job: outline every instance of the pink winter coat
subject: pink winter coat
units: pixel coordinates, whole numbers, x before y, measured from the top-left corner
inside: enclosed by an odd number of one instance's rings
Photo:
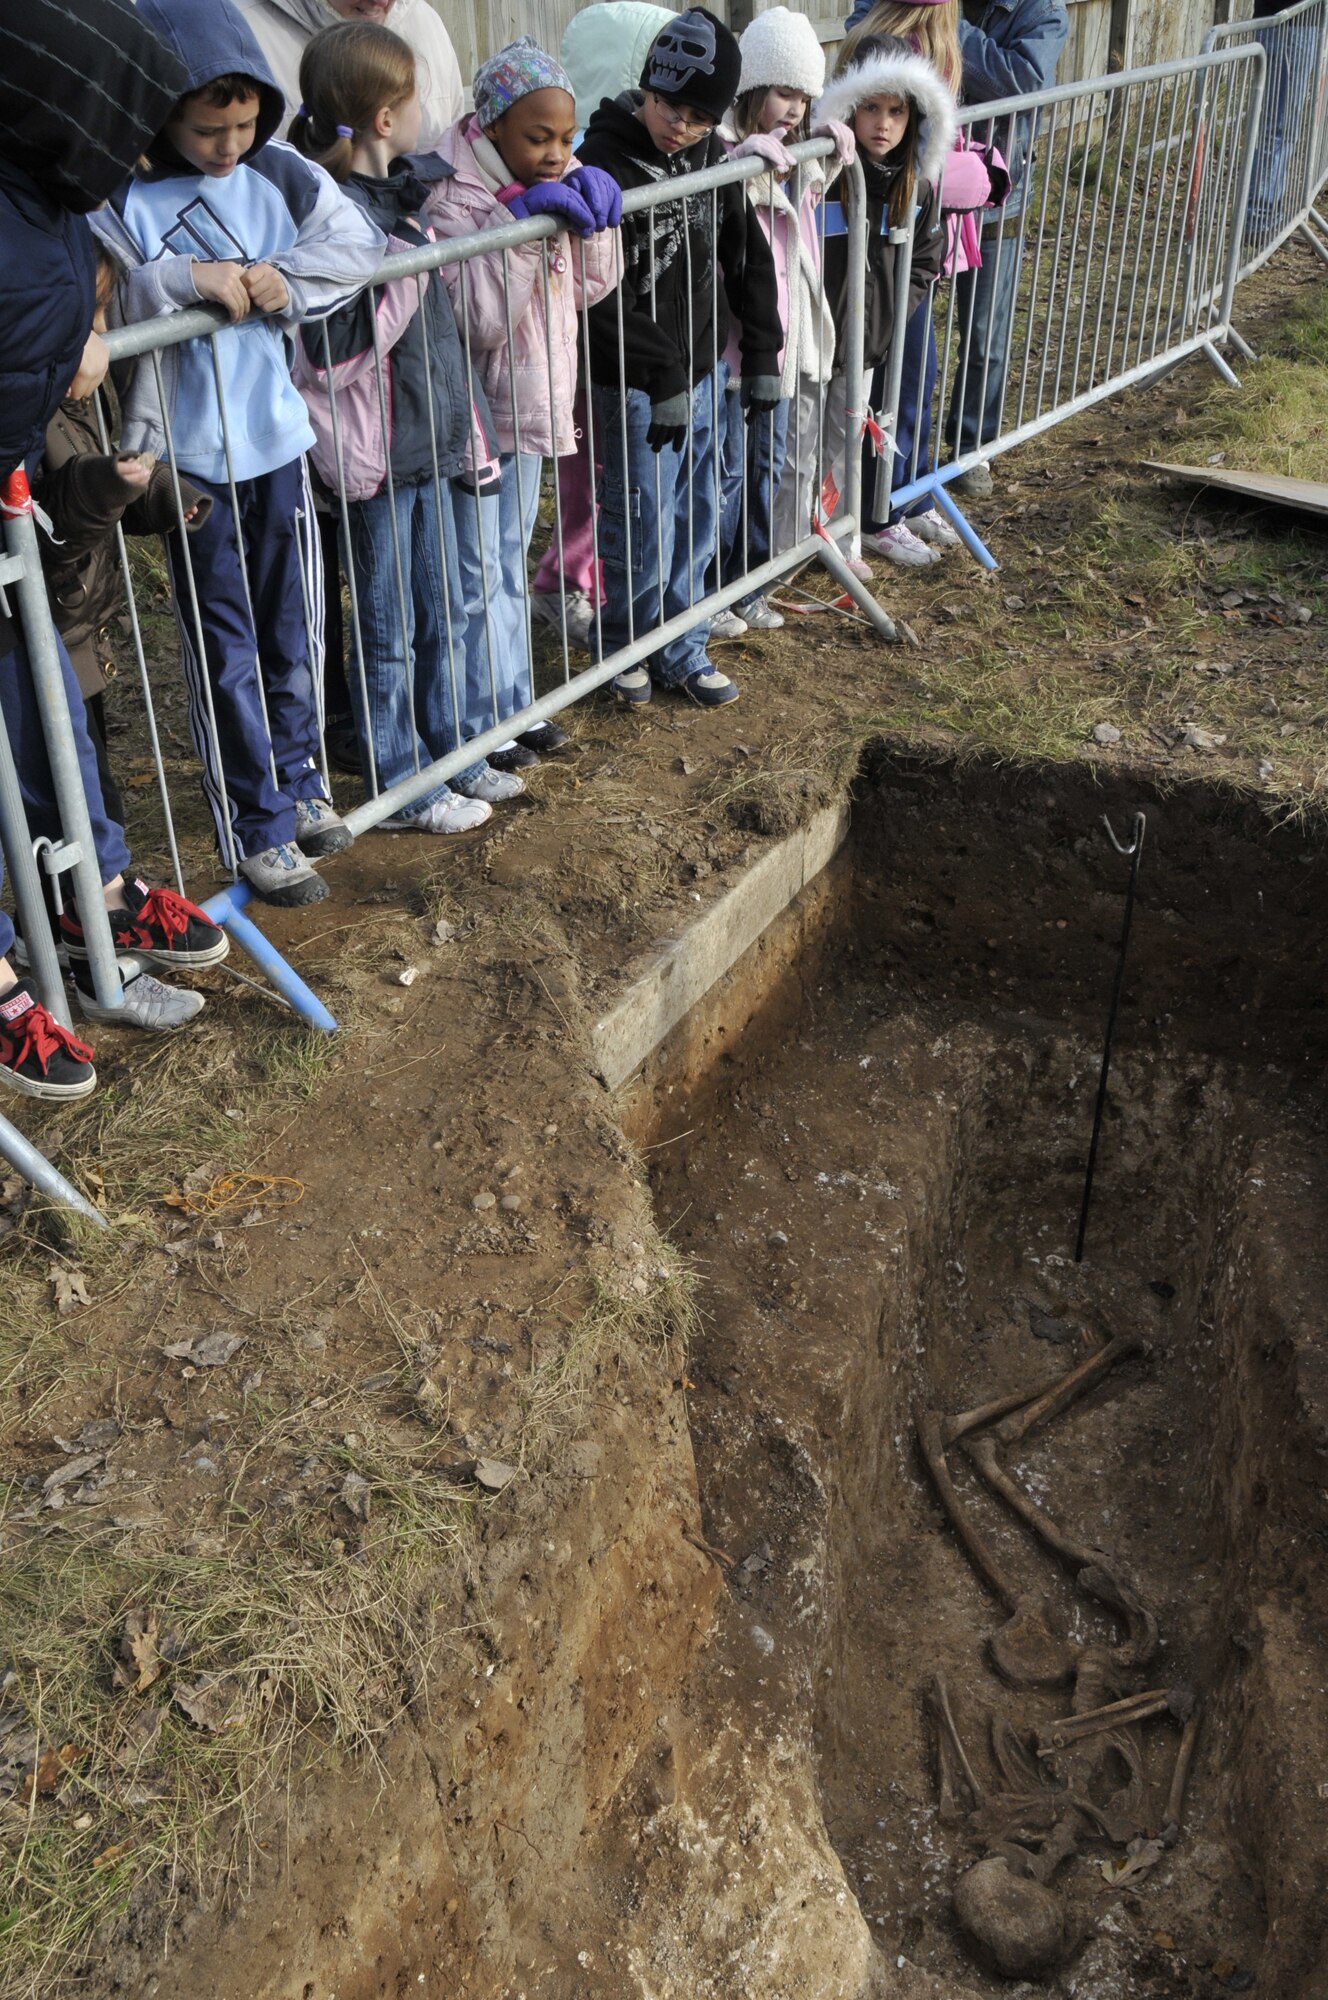
[[[575,241],[568,233],[444,267],[463,343],[469,332],[471,358],[487,395],[502,451],[511,452],[519,446],[512,406],[519,416],[521,452],[564,457],[577,451],[573,413],[578,361],[578,310],[609,294],[621,279],[622,263],[619,231],[612,228]],[[510,223],[514,218],[497,196],[490,160],[497,158],[472,115],[446,130],[436,149],[454,170],[452,177],[438,184],[425,213],[437,236],[475,235]],[[543,270],[547,250],[547,323]]]
[[[778,363],[783,396],[795,396],[800,376],[821,384],[831,380],[835,348],[835,321],[824,294],[817,212],[824,193],[824,173],[820,161],[811,161],[785,183],[772,172],[762,173],[746,183],[746,190],[764,234],[769,240],[776,272],[778,315],[785,336]],[[741,378],[741,324],[734,318],[724,356],[734,384]],[[737,141],[731,132],[720,132],[731,153]],[[796,206],[788,194],[791,189],[797,196]]]
[[[980,225],[975,211],[1003,203],[1010,190],[1009,174],[998,148],[973,145],[962,131],[945,162],[941,187],[941,203],[949,231],[950,245],[944,268],[947,275],[981,266]]]

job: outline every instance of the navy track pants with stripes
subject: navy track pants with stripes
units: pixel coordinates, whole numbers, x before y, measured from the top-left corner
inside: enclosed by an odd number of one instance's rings
[[[305,461],[301,458],[254,479],[236,482],[238,514],[232,509],[230,488],[188,475],[215,502],[206,521],[185,537],[173,533],[167,540],[193,740],[202,762],[204,792],[213,813],[222,858],[229,861],[232,837],[239,856],[250,856],[295,838],[295,800],[323,796],[326,788],[318,764],[318,695],[321,688],[323,600],[322,562]]]

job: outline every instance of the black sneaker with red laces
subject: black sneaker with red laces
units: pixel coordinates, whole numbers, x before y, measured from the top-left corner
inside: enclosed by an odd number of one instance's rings
[[[87,1096],[97,1086],[92,1050],[56,1020],[41,1003],[32,982],[24,978],[0,995],[0,1082],[27,1096],[53,1100],[70,1100]]]
[[[163,967],[200,967],[215,964],[228,956],[229,938],[197,906],[166,886],[150,887],[139,878],[127,878],[123,887],[127,907],[107,912],[116,954],[131,954]],[[87,959],[88,953],[83,929],[76,912],[68,909],[61,916],[61,937],[72,959]]]

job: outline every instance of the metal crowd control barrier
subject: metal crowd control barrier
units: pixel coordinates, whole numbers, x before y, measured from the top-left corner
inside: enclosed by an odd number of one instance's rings
[[[1297,234],[1328,264],[1328,222],[1316,207],[1328,170],[1328,0],[1301,0],[1284,12],[1255,21],[1233,22],[1213,27],[1203,39],[1203,51],[1259,46],[1266,57],[1266,83],[1238,275],[1243,281],[1269,259],[1292,235]]]
[[[915,503],[938,503],[980,561],[996,565],[947,489],[962,473],[1199,353],[1234,383],[1219,347],[1233,335],[1231,320],[1264,79],[1264,50],[1254,44],[963,110],[960,127],[976,141],[1028,157],[1027,172],[1004,209],[988,212],[981,237],[982,267],[942,286],[933,308],[937,379],[907,461],[894,470],[884,461],[877,476],[873,520]],[[896,326],[892,373],[907,398],[920,376],[901,367],[907,329]],[[906,281],[910,246],[903,244],[897,287]]]
[[[478,604],[466,604],[490,637],[480,675],[488,720],[445,755],[424,756],[417,738],[408,774],[384,782],[365,731],[361,731],[366,799],[342,816],[356,836],[409,809],[479,760],[707,622],[714,614],[752,596],[812,558],[820,560],[854,604],[887,639],[896,636],[890,619],[844,563],[839,544],[857,532],[860,485],[858,454],[847,451],[839,505],[758,564],[742,563],[739,574],[723,582],[713,568],[700,586],[690,582],[685,602],[667,615],[662,584],[653,618],[640,630],[630,612],[627,642],[609,652],[598,642],[602,627],[597,615],[590,643],[593,665],[574,673],[570,657],[578,642],[564,615],[557,633],[561,680],[545,694],[535,696],[529,662],[533,592],[524,560],[515,581],[525,639],[522,700],[503,702],[502,677],[513,678],[499,641],[511,633],[495,609],[500,580],[493,562],[498,515],[469,493],[454,505],[475,508],[470,530],[479,547]],[[536,244],[542,254],[537,286],[546,310],[554,277],[549,252],[556,225],[543,219],[514,222],[476,237],[452,238],[384,261],[374,285],[409,279],[422,286],[433,272],[499,259],[508,342],[521,313],[513,307],[512,255]],[[811,435],[817,455],[829,428],[853,429],[865,413],[860,390],[865,231],[861,172],[850,165],[836,191],[846,213],[849,351],[835,360],[834,380],[823,384]],[[338,410],[343,394],[333,385],[328,392],[339,489],[322,493],[324,550],[340,554],[350,613],[345,665],[350,697],[364,717],[370,704],[363,616],[355,564],[345,560],[356,502],[348,499],[344,474],[345,424]],[[609,450],[626,444],[626,396],[617,395],[608,418],[600,394],[583,394],[591,370],[590,343],[583,313],[579,343],[584,428],[581,457],[587,459],[591,500],[586,528],[595,573],[605,559],[599,541],[604,516],[601,462]],[[215,311],[199,308],[112,331],[109,337],[113,366],[146,355],[155,369],[168,458],[175,463],[160,361],[162,351],[186,340],[234,334]],[[624,216],[684,205],[696,219],[708,205],[711,243],[717,238],[718,205],[724,192],[763,173],[763,161],[742,158],[688,176],[683,190],[676,181],[626,193]],[[718,503],[720,465],[710,440],[700,447],[695,407],[681,456],[687,535]],[[448,564],[441,560],[447,629],[441,636],[451,716],[475,710],[475,661],[458,655],[459,608],[452,603]],[[542,478],[539,457],[523,449],[522,430],[530,421],[513,388],[507,415],[512,444],[515,517],[523,521],[534,512]],[[393,511],[389,561],[395,571],[396,639],[408,678],[417,672],[405,546]],[[456,320],[466,361],[473,373],[481,365],[493,331],[480,328],[464,276],[455,287]],[[204,651],[197,592],[190,578],[176,609],[199,655]],[[372,369],[383,429],[388,425],[387,361],[375,317]],[[565,560],[562,479],[550,482],[553,514],[550,556],[558,566]],[[715,343],[701,393],[710,395],[712,419],[722,396],[722,355]],[[315,321],[303,329],[311,361],[332,367],[325,333]],[[813,139],[791,150],[801,169],[833,153],[831,142]],[[154,760],[168,834],[175,816],[153,729]],[[151,714],[152,688],[136,620],[133,633],[144,697]],[[233,420],[227,414],[220,368],[215,370],[228,468]],[[433,436],[430,486],[439,493],[448,486],[440,465],[441,443]],[[211,707],[206,717],[214,768],[225,768]],[[627,567],[639,567],[647,554],[640,535],[634,551],[628,523]],[[795,477],[807,477],[796,452],[810,449],[805,437],[789,446]],[[305,600],[311,643],[324,607]],[[586,246],[572,242],[583,288],[586,280]],[[187,535],[180,536],[184,568],[191,569]],[[688,267],[689,314],[698,278]],[[691,237],[683,231],[682,254],[691,258]],[[656,511],[656,573],[662,524]],[[390,464],[383,491],[394,498]],[[328,603],[329,626],[341,607]],[[314,523],[304,520],[301,528],[311,539]],[[235,870],[234,846],[224,858]]]

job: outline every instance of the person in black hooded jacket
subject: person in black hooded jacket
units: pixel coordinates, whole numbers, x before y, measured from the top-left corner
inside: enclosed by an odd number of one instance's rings
[[[106,199],[165,119],[183,82],[182,68],[123,0],[27,0],[0,16],[0,252],[6,276],[0,292],[0,479],[7,480],[41,452],[48,423],[66,394],[91,395],[106,372],[106,346],[91,332],[95,305],[95,252],[86,216]],[[225,936],[192,903],[124,876],[130,859],[122,828],[106,812],[77,680],[57,638],[71,723],[114,940],[154,960],[216,961],[229,949]],[[96,1086],[91,1051],[48,1013],[29,979],[19,979],[10,961],[15,936],[10,918],[0,910],[0,1082],[22,1094],[51,1099],[80,1098]],[[58,841],[63,834],[25,637],[18,623],[0,617],[0,710],[17,769],[30,834]],[[140,975],[114,1018],[144,1026],[168,1025],[171,1000],[191,1003],[174,1014],[184,1019],[202,1003]],[[76,910],[68,908],[63,928],[77,977],[86,955]],[[79,989],[85,1014],[102,1018],[93,998]]]
[[[717,420],[725,388],[730,306],[740,321],[744,408],[769,411],[780,400],[779,356],[783,343],[773,257],[755,211],[740,183],[623,217],[624,274],[619,291],[589,309],[588,324],[596,445],[604,460],[598,532],[605,591],[600,646],[607,656],[660,621],[683,613],[702,598],[717,544],[715,456]],[[736,97],[742,64],[737,41],[714,15],[696,6],[675,17],[652,43],[638,89],[600,102],[578,150],[582,163],[605,169],[625,189],[659,185],[723,162],[728,154],[714,130]],[[709,623],[704,619],[611,684],[632,705],[649,701],[654,686],[684,692],[705,707],[731,702],[739,690],[706,656]],[[625,405],[627,454],[622,456]]]

